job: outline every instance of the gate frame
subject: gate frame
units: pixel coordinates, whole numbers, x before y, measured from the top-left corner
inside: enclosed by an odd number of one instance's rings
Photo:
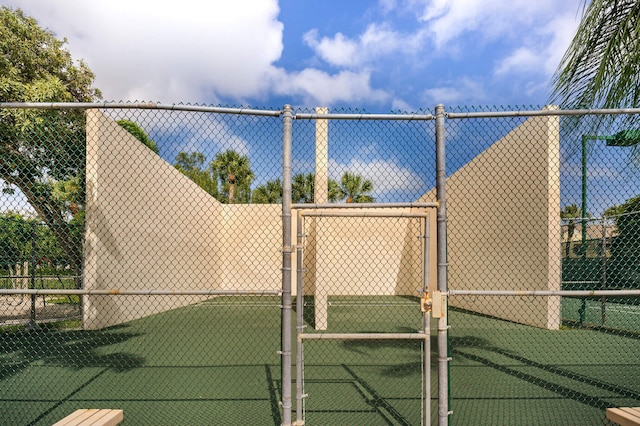
[[[408,208],[435,209],[439,208],[439,202],[426,202],[424,203],[379,203],[341,204],[294,204],[293,206],[297,211],[297,238],[296,249],[297,255],[296,330],[297,341],[296,352],[296,420],[293,424],[297,426],[304,425],[304,400],[308,395],[304,394],[304,340],[423,340],[422,379],[422,425],[429,425],[431,416],[431,373],[430,369],[431,357],[430,349],[431,327],[430,312],[432,307],[429,285],[429,251],[430,233],[429,212],[411,212],[405,213],[395,212],[363,211],[363,209]],[[421,218],[421,230],[425,233],[419,237],[423,239],[422,256],[422,296],[420,305],[423,316],[423,332],[412,333],[304,333],[304,284],[303,280],[304,268],[304,244],[305,232],[304,217],[373,217],[396,218]],[[334,211],[338,209],[347,211]]]

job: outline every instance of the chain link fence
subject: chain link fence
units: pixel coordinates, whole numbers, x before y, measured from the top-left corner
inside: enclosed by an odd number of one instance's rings
[[[450,392],[451,424],[609,424],[604,415],[607,407],[638,406],[640,385],[639,298],[640,283],[632,278],[640,262],[635,253],[640,242],[633,219],[638,216],[636,199],[640,191],[640,171],[637,160],[639,135],[632,130],[638,115],[562,115],[538,116],[492,109],[466,108],[449,113],[447,149],[448,167],[452,172],[447,181],[448,252],[449,256]],[[636,295],[617,295],[614,290],[634,290]]]
[[[640,302],[640,176],[636,130],[638,111],[596,113],[530,108],[516,111],[474,108],[407,114],[369,114],[357,110],[299,109],[279,110],[144,104],[103,104],[0,105],[0,165],[3,193],[0,203],[0,343],[0,424],[51,424],[79,408],[122,408],[128,424],[606,424],[606,407],[640,405]]]

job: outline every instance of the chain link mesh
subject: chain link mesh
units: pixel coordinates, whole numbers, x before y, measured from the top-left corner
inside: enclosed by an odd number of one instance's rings
[[[252,203],[252,189],[281,177],[282,135],[280,120],[258,116],[126,108],[82,111],[2,110],[2,167],[5,189],[2,207],[2,286],[6,289],[36,288],[106,291],[114,294],[38,295],[0,294],[0,339],[1,343],[0,416],[2,424],[52,424],[79,408],[123,408],[127,424],[280,424],[280,366],[281,208],[277,205]],[[68,135],[67,126],[78,126],[81,130]],[[143,294],[158,290],[165,295]]]
[[[640,137],[622,132],[633,127],[635,116],[528,116],[488,117],[496,109],[468,108],[450,112],[456,114],[481,113],[473,119],[447,120],[447,148],[448,160],[447,201],[449,272],[449,306],[450,394],[451,424],[552,424],[556,425],[607,424],[605,408],[640,405],[640,346],[638,342],[639,296],[543,296],[455,295],[455,290],[524,291],[560,291],[640,289],[635,271],[640,264],[637,249],[640,242],[637,223],[640,176],[634,145]]]
[[[118,108],[0,108],[0,169],[3,186],[0,214],[0,424],[51,424],[80,408],[123,408],[127,424],[279,424],[284,421],[282,367],[283,255],[293,254],[293,361],[293,417],[308,424],[435,424],[438,419],[438,329],[429,316],[437,279],[435,137],[433,117],[421,111],[410,117],[374,117],[358,110],[297,109],[292,126],[291,186],[293,247],[283,247],[283,123],[280,111],[223,108],[217,111],[182,105],[173,109],[125,106]],[[640,177],[634,115],[528,115],[520,108],[470,107],[446,111],[448,306],[450,371],[447,379],[450,424],[606,424],[605,408],[640,405],[640,305],[638,295],[587,295],[575,291],[640,290]],[[455,294],[464,291],[563,291],[575,292],[535,295]]]

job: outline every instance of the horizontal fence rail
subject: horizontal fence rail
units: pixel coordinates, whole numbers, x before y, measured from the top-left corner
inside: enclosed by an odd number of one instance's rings
[[[589,296],[640,296],[640,289],[603,290],[559,290],[555,291],[547,290],[516,290],[512,291],[508,290],[454,290],[450,289],[447,294],[451,296],[473,295],[484,296],[566,296],[570,297]]]
[[[439,207],[439,202],[426,202],[424,203],[363,203],[341,204],[334,203],[316,204],[311,203],[299,204],[292,204],[292,209],[305,210],[336,209],[343,209],[347,210],[352,209],[371,209],[406,208],[435,208]]]
[[[341,114],[329,113],[325,114],[311,113],[297,113],[294,115],[294,119],[305,120],[353,120],[357,121],[361,120],[390,121],[428,121],[435,120],[435,116],[428,114]]]
[[[496,118],[529,117],[564,117],[571,116],[576,117],[594,115],[606,116],[607,115],[635,115],[640,114],[640,108],[621,108],[617,109],[614,108],[610,109],[587,109],[571,110],[553,109],[533,110],[511,111],[493,111],[471,112],[444,112],[447,119],[452,119]]]
[[[173,111],[198,112],[220,114],[246,115],[255,116],[280,117],[282,110],[267,110],[205,106],[174,104],[146,103],[128,103],[106,102],[82,103],[32,103],[10,102],[0,102],[0,108],[17,109],[33,109],[54,110],[77,109],[105,109],[128,110],[156,110]]]
[[[252,296],[281,295],[281,290],[261,290],[257,291],[249,290],[170,290],[148,289],[137,289],[133,290],[121,289],[44,289],[0,289],[0,295],[9,295],[13,294],[20,295],[100,295],[123,296],[137,295],[158,296],[178,296],[182,295],[217,296],[229,296],[233,295]]]
[[[422,340],[430,338],[430,334],[416,333],[301,333],[297,335],[299,340]]]

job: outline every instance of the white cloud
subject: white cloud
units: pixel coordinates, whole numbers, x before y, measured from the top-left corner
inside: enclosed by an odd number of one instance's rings
[[[421,176],[407,168],[398,165],[395,161],[376,160],[369,162],[365,162],[357,159],[353,159],[347,164],[338,163],[330,160],[329,169],[330,178],[339,181],[345,171],[358,174],[372,181],[374,189],[374,193],[378,196],[394,192],[404,192],[413,193],[425,189],[425,184]]]
[[[317,28],[306,32],[303,39],[307,45],[314,49],[317,55],[330,64],[340,66],[351,66],[356,60],[356,55],[358,51],[358,46],[356,42],[350,40],[341,33],[337,33],[334,37],[330,39],[325,37],[319,40]]]
[[[506,58],[500,62],[494,73],[498,76],[513,72],[525,72],[541,68],[541,60],[539,52],[535,52],[531,49],[526,47],[519,47]]]
[[[496,65],[495,72],[497,76],[513,73],[541,74],[548,78],[556,69],[569,45],[579,23],[576,14],[566,10],[565,14],[560,14],[534,28],[529,36],[524,38],[521,45],[513,50]]]
[[[366,101],[380,103],[386,101],[390,96],[384,91],[372,88],[370,71],[365,70],[360,72],[344,71],[335,74],[331,74],[317,69],[308,68],[299,72],[288,75],[286,79],[279,79],[273,80],[281,82],[275,90],[281,94],[299,95],[307,105],[330,106],[340,102],[355,103]]]
[[[414,33],[401,33],[394,30],[386,23],[371,23],[366,30],[354,39],[351,39],[339,32],[332,37],[319,37],[317,29],[313,29],[305,34],[303,39],[306,44],[313,49],[316,55],[327,63],[333,66],[348,68],[366,67],[376,60],[400,53],[409,54],[414,52],[422,42],[423,33],[419,31]]]
[[[392,109],[395,110],[403,112],[414,112],[416,109],[407,102],[402,99],[396,98],[395,97],[392,101]]]
[[[449,81],[444,85],[434,87],[424,90],[422,95],[423,103],[430,105],[434,103],[443,103],[446,105],[459,104],[480,103],[486,101],[486,94],[480,82],[466,77],[453,81]]]
[[[559,61],[577,24],[579,0],[509,0],[379,0],[377,5],[368,7],[366,16],[354,17],[364,29],[355,35],[348,33],[349,28],[337,28],[333,34],[322,35],[327,22],[317,20],[325,17],[301,16],[299,24],[308,29],[302,41],[313,50],[316,58],[306,58],[294,48],[286,63],[294,63],[295,71],[278,66],[284,51],[284,24],[279,21],[279,0],[241,0],[230,2],[217,2],[154,0],[95,0],[89,1],[65,0],[4,0],[4,4],[22,8],[44,27],[69,40],[69,48],[75,58],[84,58],[96,75],[96,84],[107,100],[156,101],[167,103],[253,103],[268,100],[274,95],[287,97],[289,102],[329,106],[336,103],[393,103],[394,108],[423,102],[418,95],[443,95],[440,99],[460,99],[460,87],[446,84],[425,91],[420,86],[431,71],[428,67],[435,57],[455,56],[462,59],[467,51],[495,41],[497,47],[486,59],[501,78],[523,71],[550,74]],[[445,77],[449,82],[460,78],[458,69]],[[317,64],[301,70],[300,64]],[[423,81],[412,85],[409,90],[407,81]],[[475,78],[492,78],[486,74]]]
[[[571,42],[580,22],[579,17],[569,9],[564,14],[560,15],[549,21],[542,31],[551,35],[551,40],[548,44],[544,63],[545,70],[548,74],[552,74],[558,66],[564,54]]]
[[[274,62],[280,58],[283,47],[282,37],[283,24],[277,20],[279,8],[276,0],[248,0],[228,2],[216,2],[155,0],[151,1],[100,0],[88,2],[69,0],[37,0],[28,2],[9,1],[37,19],[41,25],[53,31],[60,37],[67,37],[74,57],[85,59],[96,75],[96,86],[102,90],[105,99],[162,101],[166,103],[211,101],[212,96],[227,96],[238,99],[266,92]]]
[[[476,42],[483,40],[493,40],[499,37],[523,37],[522,29],[530,29],[534,23],[544,22],[556,15],[559,9],[575,3],[567,2],[564,6],[553,0],[511,0],[507,2],[500,0],[425,0],[415,3],[423,7],[419,19],[426,23],[433,36],[436,47],[442,49],[462,35],[473,32],[477,35]]]

